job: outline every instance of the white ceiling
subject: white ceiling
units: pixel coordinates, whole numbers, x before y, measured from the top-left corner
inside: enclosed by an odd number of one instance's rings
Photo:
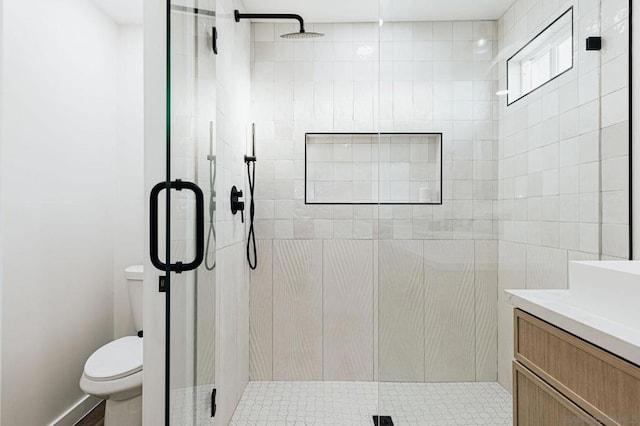
[[[143,0],[92,0],[95,4],[114,20],[116,23],[126,25],[143,24]]]
[[[244,0],[247,12],[260,13],[296,13],[302,15],[306,22],[377,22],[380,17],[387,21],[435,21],[452,20],[499,19],[515,0]],[[119,24],[143,24],[143,0],[91,0]]]
[[[515,0],[243,0],[248,13],[296,13],[301,15],[306,22],[377,22],[380,16],[386,21],[437,21],[452,20],[499,19]]]

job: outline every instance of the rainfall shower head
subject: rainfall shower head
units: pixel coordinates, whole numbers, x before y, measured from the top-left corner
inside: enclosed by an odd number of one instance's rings
[[[298,32],[283,34],[280,36],[281,38],[292,39],[309,39],[323,37],[324,35],[323,33],[311,32],[299,31],[301,32]]]
[[[240,22],[241,19],[294,19],[298,21],[300,25],[300,29],[299,32],[289,33],[281,35],[282,38],[291,39],[307,39],[316,38],[324,36],[322,33],[310,32],[305,31],[303,18],[299,15],[295,14],[241,14],[238,10],[234,10],[235,22]]]

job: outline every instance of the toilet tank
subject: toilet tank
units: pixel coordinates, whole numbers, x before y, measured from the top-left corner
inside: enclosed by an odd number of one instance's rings
[[[131,306],[136,331],[139,331],[143,329],[143,318],[142,314],[143,304],[143,286],[142,288],[144,273],[143,265],[133,265],[125,268],[125,276],[127,280],[130,304]]]

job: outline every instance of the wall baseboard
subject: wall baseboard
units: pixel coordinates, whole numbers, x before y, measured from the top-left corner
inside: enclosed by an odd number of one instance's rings
[[[86,395],[79,399],[73,406],[68,409],[56,419],[48,425],[50,426],[72,426],[94,409],[102,400],[96,396]]]

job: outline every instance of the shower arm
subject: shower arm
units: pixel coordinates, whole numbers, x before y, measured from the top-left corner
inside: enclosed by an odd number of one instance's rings
[[[305,33],[304,22],[303,18],[299,15],[295,14],[264,14],[244,13],[240,13],[238,9],[234,11],[235,21],[239,23],[241,19],[294,19],[299,21],[300,27],[300,33]]]

